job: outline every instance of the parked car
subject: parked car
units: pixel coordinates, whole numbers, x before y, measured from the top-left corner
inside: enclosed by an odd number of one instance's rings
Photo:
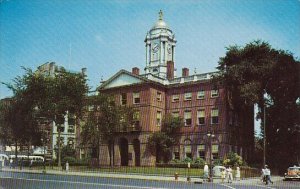
[[[287,170],[287,174],[286,172],[284,178],[285,181],[290,180],[295,180],[293,179],[298,180],[300,180],[300,166],[298,166],[294,165],[293,167],[289,167]]]
[[[213,168],[213,176],[216,177],[221,177],[222,170],[223,172],[226,168],[223,166],[216,166],[214,167]]]

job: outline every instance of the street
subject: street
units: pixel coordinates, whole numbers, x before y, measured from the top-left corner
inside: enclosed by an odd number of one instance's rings
[[[259,182],[243,182],[243,181],[230,184],[226,183],[208,183],[198,184],[185,182],[165,181],[156,181],[136,179],[105,178],[105,177],[82,176],[66,175],[40,174],[27,173],[7,172],[0,172],[1,177],[0,180],[0,189],[61,189],[92,189],[96,188],[115,189],[121,189],[125,188],[136,189],[188,189],[204,188],[207,189],[211,188],[220,189],[224,189],[228,188],[233,189],[267,189],[276,189],[285,188],[294,189],[299,188],[299,182],[295,181],[291,181],[285,182],[281,180],[275,181],[273,185],[272,184],[267,186]]]

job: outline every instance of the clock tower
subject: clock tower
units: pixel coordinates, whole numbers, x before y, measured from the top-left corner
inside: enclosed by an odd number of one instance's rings
[[[163,17],[163,13],[160,9],[159,15],[159,19],[158,20],[151,29],[147,33],[145,40],[146,52],[146,65],[145,70],[146,74],[150,73],[161,78],[166,79],[167,71],[167,61],[171,61],[176,62],[174,61],[175,55],[175,48],[176,42],[175,35],[165,22],[164,23]]]

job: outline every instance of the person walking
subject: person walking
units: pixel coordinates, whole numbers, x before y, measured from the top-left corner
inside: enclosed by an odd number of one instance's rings
[[[229,167],[226,169],[228,181],[228,183],[232,183],[233,178],[231,166],[227,166]]]
[[[207,163],[205,163],[203,173],[204,171],[203,179],[204,181],[208,181],[208,179],[209,169]]]
[[[226,169],[224,169],[221,171],[221,176],[222,182],[223,184],[226,177]]]
[[[29,168],[31,169],[33,165],[33,159],[30,160]]]
[[[269,182],[273,184],[273,181],[271,181],[271,172],[267,165],[265,165],[264,173],[265,175],[265,182],[267,186]]]
[[[69,170],[69,164],[67,160],[65,165],[66,167],[66,172],[70,171]]]
[[[240,181],[240,169],[238,165],[236,168],[236,172],[235,177],[237,181]]]
[[[9,164],[11,170],[13,166],[13,160],[12,157],[9,161]]]

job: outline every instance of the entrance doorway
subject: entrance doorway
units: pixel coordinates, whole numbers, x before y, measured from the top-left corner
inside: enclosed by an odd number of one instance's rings
[[[135,166],[140,166],[140,141],[138,139],[134,139],[133,142],[134,151],[135,157]]]
[[[121,166],[128,166],[128,140],[125,138],[121,138],[119,141],[119,145],[121,160]]]

